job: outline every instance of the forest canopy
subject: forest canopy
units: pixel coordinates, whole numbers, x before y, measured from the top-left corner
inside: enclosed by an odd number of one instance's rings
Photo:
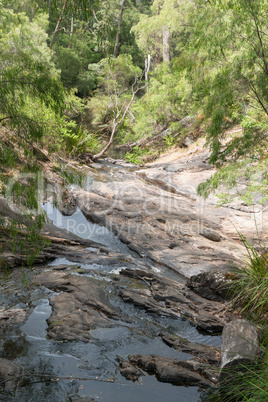
[[[74,155],[99,152],[112,137],[115,144],[135,144],[167,130],[166,144],[180,143],[186,135],[205,133],[212,152],[210,162],[218,168],[217,173],[206,183],[199,187],[200,194],[206,195],[224,183],[227,189],[242,181],[246,187],[241,195],[248,203],[252,202],[252,194],[263,194],[263,203],[267,196],[268,64],[268,3],[263,0],[222,0],[210,2],[203,0],[110,0],[101,2],[92,0],[0,0],[0,40],[1,62],[0,123],[8,125],[27,141],[42,141],[54,149]],[[182,123],[186,119],[192,122],[189,130]],[[136,159],[135,148],[130,158]],[[232,131],[233,126],[241,129]]]

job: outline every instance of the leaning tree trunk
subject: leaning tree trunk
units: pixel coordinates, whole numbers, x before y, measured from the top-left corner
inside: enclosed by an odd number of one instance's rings
[[[108,142],[104,148],[97,154],[92,156],[92,159],[95,160],[99,159],[100,157],[104,155],[105,152],[109,149],[113,142],[114,137],[117,129],[124,120],[134,100],[136,93],[141,89],[145,87],[140,87],[141,79],[142,81],[143,73],[138,81],[136,80],[132,87],[132,96],[129,102],[125,107],[123,110],[124,106],[121,109],[117,114],[113,120],[112,131],[110,138]],[[133,88],[136,83],[137,85],[136,89]],[[122,117],[120,118],[121,113]]]
[[[68,0],[65,0],[63,6],[61,13],[57,22],[56,28],[55,28],[52,39],[50,45],[50,49],[52,50],[55,40],[57,33],[59,30],[60,25],[63,19],[63,17],[62,16],[66,7],[67,3]]]
[[[119,48],[120,32],[122,21],[124,10],[124,8],[125,0],[122,0],[121,5],[121,9],[119,18],[117,31],[115,44],[114,49],[114,56],[117,57]]]

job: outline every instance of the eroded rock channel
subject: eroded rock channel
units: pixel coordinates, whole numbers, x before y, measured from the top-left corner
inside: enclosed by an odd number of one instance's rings
[[[116,401],[194,401],[205,400],[210,388],[217,385],[219,375],[221,335],[223,327],[234,318],[227,310],[228,286],[228,273],[232,265],[239,260],[242,250],[235,238],[235,233],[227,222],[230,217],[229,210],[215,211],[212,198],[207,209],[201,208],[192,194],[181,190],[175,183],[164,186],[165,172],[180,172],[182,167],[154,167],[138,172],[119,163],[114,164],[109,161],[104,164],[95,164],[95,169],[103,173],[105,181],[96,181],[74,192],[78,208],[65,217],[53,207],[47,208],[48,216],[52,221],[44,228],[43,234],[51,239],[51,244],[44,252],[39,265],[28,271],[14,269],[7,279],[3,277],[1,287],[1,342],[0,377],[2,385],[0,399],[4,401]],[[195,170],[206,171],[202,162],[193,160],[191,184]],[[239,211],[248,217],[249,211]]]

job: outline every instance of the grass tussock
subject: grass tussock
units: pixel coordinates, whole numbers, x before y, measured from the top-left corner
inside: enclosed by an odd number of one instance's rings
[[[232,289],[233,295],[232,306],[244,316],[252,320],[259,325],[267,325],[268,319],[268,251],[266,247],[262,247],[262,251],[258,251],[240,232],[240,237],[245,247],[247,254],[247,258],[244,265],[235,269],[235,276]]]

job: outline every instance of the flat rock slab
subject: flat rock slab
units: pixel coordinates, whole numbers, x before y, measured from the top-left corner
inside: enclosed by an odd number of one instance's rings
[[[93,278],[81,277],[60,271],[46,271],[35,277],[35,282],[39,283],[56,292],[63,292],[49,300],[52,307],[52,313],[47,321],[49,325],[47,332],[49,337],[56,340],[77,340],[88,341],[90,337],[89,331],[94,328],[99,327],[110,327],[114,325],[109,319],[110,318],[117,320],[121,318],[120,313],[112,307],[108,299],[105,288],[101,282]]]
[[[79,190],[76,194],[77,204],[87,218],[106,227],[131,248],[142,256],[147,256],[157,262],[169,267],[187,277],[210,270],[227,271],[237,262],[244,251],[242,246],[229,239],[227,235],[222,231],[221,219],[212,206],[204,208],[202,202],[195,201],[186,196],[174,194],[144,182],[137,178],[120,182],[106,183],[97,182],[93,183],[89,191]]]
[[[193,360],[185,361],[153,355],[133,355],[129,357],[130,363],[134,364],[149,373],[154,373],[159,381],[175,384],[194,385],[204,385],[208,386],[215,385],[218,380],[218,376],[217,371],[207,364],[203,364]]]
[[[0,322],[1,326],[20,323],[21,325],[25,319],[26,315],[26,311],[22,309],[18,308],[12,308],[10,309],[0,309]]]

